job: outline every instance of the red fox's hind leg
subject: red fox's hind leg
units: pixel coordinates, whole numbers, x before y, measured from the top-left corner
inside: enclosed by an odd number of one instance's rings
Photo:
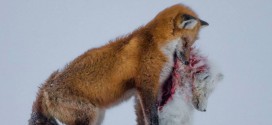
[[[70,98],[57,98],[53,99],[47,98],[46,104],[48,108],[47,108],[50,113],[51,114],[60,121],[68,125],[96,125],[98,117],[99,117],[100,109],[96,107],[87,100],[79,97],[65,95]]]

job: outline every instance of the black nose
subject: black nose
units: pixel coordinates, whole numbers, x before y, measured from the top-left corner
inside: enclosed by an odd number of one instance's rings
[[[189,65],[189,61],[184,61],[185,66],[186,65]]]
[[[202,110],[205,112],[206,112],[206,109]]]

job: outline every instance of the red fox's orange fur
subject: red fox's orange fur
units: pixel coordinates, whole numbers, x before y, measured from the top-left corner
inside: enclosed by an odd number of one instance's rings
[[[169,74],[168,69],[171,68],[171,63],[175,52],[180,51],[185,53],[185,59],[189,54],[186,49],[192,45],[196,38],[201,26],[207,23],[197,18],[196,14],[188,8],[179,4],[166,9],[158,14],[151,22],[128,35],[111,42],[107,45],[89,50],[82,55],[78,57],[70,63],[62,70],[54,72],[45,83],[41,86],[33,106],[31,117],[29,121],[29,125],[53,125],[57,124],[55,118],[69,125],[91,125],[98,124],[103,119],[104,109],[120,102],[125,99],[134,95],[135,89],[140,101],[140,106],[143,110],[146,124],[158,125],[157,106],[156,104],[159,88],[161,84]],[[177,48],[182,47],[183,49]]]

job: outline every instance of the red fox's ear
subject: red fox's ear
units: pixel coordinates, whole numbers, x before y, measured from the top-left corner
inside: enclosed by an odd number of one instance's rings
[[[201,27],[205,27],[210,25],[207,23],[207,22],[200,19]]]
[[[180,18],[182,18],[182,22],[180,23],[179,28],[186,29],[190,29],[188,30],[193,29],[197,26],[198,20],[194,17],[190,15],[186,14],[185,14]]]

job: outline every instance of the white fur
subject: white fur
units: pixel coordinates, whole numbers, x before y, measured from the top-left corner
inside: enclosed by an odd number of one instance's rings
[[[191,125],[192,118],[193,112],[193,106],[186,101],[187,100],[185,96],[184,97],[184,93],[180,87],[179,90],[178,88],[173,96],[173,100],[167,103],[159,113],[159,124],[162,125]]]
[[[167,79],[171,72],[174,64],[174,58],[173,56],[177,48],[177,47],[182,46],[182,42],[180,38],[176,39],[170,42],[163,47],[162,46],[161,50],[163,53],[168,59],[168,60],[164,65],[160,74],[159,84],[160,82],[160,84],[165,83],[163,82]]]
[[[192,19],[184,21],[179,25],[179,28],[189,29],[187,30],[195,29],[193,28],[197,25],[198,21],[195,19]]]
[[[56,118],[55,118],[57,123],[59,124],[57,125],[65,125],[65,124],[61,122]]]
[[[187,83],[185,79],[184,84],[183,86],[178,86],[173,96],[172,100],[165,104],[163,108],[158,112],[159,118],[159,124],[162,125],[192,125],[193,114],[194,108],[192,100],[194,95],[193,96],[192,89],[192,84],[188,82]],[[196,79],[195,84],[198,88],[199,92],[202,95],[206,95],[205,97],[201,96],[200,97],[200,106],[198,110],[206,110],[207,102],[209,96],[218,82],[222,80],[223,76],[219,71],[209,64],[210,68],[208,72],[201,73],[197,75],[196,74]],[[209,76],[209,78],[205,79],[203,79],[207,76]]]

